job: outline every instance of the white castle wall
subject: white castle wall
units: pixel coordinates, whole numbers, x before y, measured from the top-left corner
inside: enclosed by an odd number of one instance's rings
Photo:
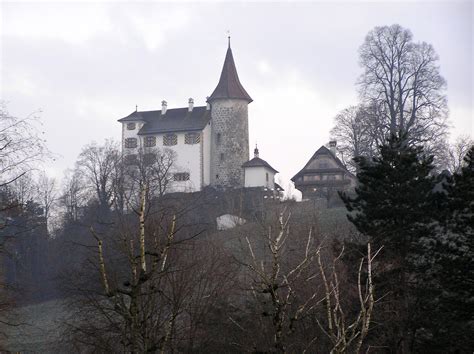
[[[156,144],[155,148],[160,150],[169,149],[176,153],[176,159],[173,167],[170,173],[175,173],[186,172],[190,174],[190,179],[187,181],[173,181],[168,188],[168,192],[186,192],[199,191],[205,183],[205,179],[209,180],[209,172],[206,175],[203,170],[203,165],[207,164],[207,171],[209,171],[210,155],[210,143],[202,145],[205,140],[207,134],[207,140],[210,141],[210,125],[201,134],[201,142],[197,144],[185,144],[185,132],[177,133],[177,145],[167,146],[163,146],[163,138],[164,134],[146,135],[156,137]],[[144,149],[144,140],[146,136],[140,136],[137,134],[144,122],[136,122],[136,130],[127,130],[127,122],[122,123],[122,150],[124,155],[134,154],[138,154],[139,149]],[[128,138],[137,138],[137,148],[125,148],[125,140]],[[207,150],[207,157],[205,152]]]
[[[245,187],[266,187],[270,189],[275,189],[274,180],[275,175],[273,171],[262,166],[260,167],[249,167],[245,168]],[[266,175],[268,173],[268,180],[267,182]]]

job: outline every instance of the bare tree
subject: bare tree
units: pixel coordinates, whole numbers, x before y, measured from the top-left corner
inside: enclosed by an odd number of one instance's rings
[[[36,168],[38,163],[42,161],[48,153],[45,143],[38,128],[40,123],[36,112],[24,118],[20,118],[10,115],[4,102],[0,102],[0,187],[4,187],[25,175],[28,172]]]
[[[339,254],[334,259],[331,267],[324,266],[321,257],[321,251],[316,254],[322,281],[324,285],[325,293],[326,320],[325,324],[318,320],[317,322],[322,331],[327,335],[332,344],[331,353],[344,353],[349,352],[360,353],[365,339],[369,331],[375,301],[375,289],[372,272],[373,261],[382,248],[373,253],[369,242],[367,248],[367,257],[363,257],[360,262],[357,273],[357,291],[359,302],[357,315],[351,319],[348,315],[350,309],[345,309],[343,302],[343,295],[341,291],[340,276],[337,270],[337,265],[344,253],[344,246]],[[364,286],[362,282],[363,269],[366,262],[366,281]]]
[[[5,312],[12,307],[11,286],[5,280],[5,266],[8,253],[7,249],[8,243],[16,241],[20,234],[24,234],[29,225],[18,217],[27,206],[32,190],[31,178],[27,174],[37,168],[39,164],[48,154],[44,139],[38,128],[39,122],[36,112],[26,117],[22,118],[11,115],[6,108],[6,104],[2,101],[0,105],[0,261],[2,265],[0,273],[0,324],[11,326],[18,325],[17,321],[4,318]]]
[[[360,64],[364,70],[358,82],[360,96],[364,105],[376,108],[377,123],[379,129],[371,131],[371,134],[384,134],[378,140],[384,140],[391,135],[406,136],[408,144],[423,144],[428,152],[438,154],[439,150],[447,136],[447,102],[445,94],[446,82],[440,74],[438,64],[439,58],[432,46],[424,42],[414,44],[411,31],[398,25],[376,27],[368,33],[360,49]]]
[[[272,351],[280,353],[296,351],[313,351],[317,348],[327,348],[332,353],[360,352],[369,331],[374,304],[374,285],[372,277],[372,262],[378,252],[372,254],[369,244],[367,257],[362,258],[358,266],[356,298],[351,295],[347,285],[340,285],[348,279],[344,277],[339,263],[345,249],[331,260],[332,252],[323,246],[325,242],[321,240],[316,227],[311,227],[303,240],[294,229],[290,233],[290,214],[283,210],[279,215],[276,229],[268,225],[264,234],[263,244],[259,245],[248,237],[245,237],[250,256],[250,262],[245,265],[250,269],[251,289],[254,300],[262,306],[261,319],[271,318]],[[325,345],[318,332],[314,330],[307,331],[309,317],[314,319],[321,331],[329,340],[329,345]]]
[[[43,209],[43,217],[44,215],[47,230],[49,230],[50,225],[51,213],[57,201],[57,184],[55,179],[47,176],[44,171],[38,176],[38,180],[36,184],[37,199]]]
[[[114,187],[116,166],[120,160],[119,143],[107,139],[103,145],[99,145],[95,142],[84,147],[76,164],[79,175],[87,181],[86,185],[90,186],[92,192],[97,199],[101,208],[108,210],[112,205],[114,201]]]
[[[298,299],[295,287],[296,283],[303,277],[308,277],[308,268],[312,263],[321,247],[316,245],[313,234],[309,232],[306,242],[306,246],[302,258],[290,267],[284,267],[287,244],[290,235],[289,226],[290,214],[283,211],[279,214],[276,231],[271,226],[265,232],[265,243],[264,247],[270,251],[269,260],[263,255],[258,256],[249,238],[245,237],[250,255],[251,262],[247,264],[252,281],[252,291],[254,298],[263,303],[269,303],[269,307],[263,312],[264,316],[271,318],[273,330],[273,350],[279,353],[286,352],[288,339],[295,330],[295,322],[299,320],[300,316],[313,309],[316,303],[317,292],[312,292],[307,299]]]
[[[146,148],[146,150],[139,150],[137,154],[123,156],[122,165],[122,179],[124,188],[122,192],[128,207],[132,207],[139,204],[140,193],[146,184],[146,200],[150,201],[154,198],[163,196],[170,189],[173,178],[172,172],[175,168],[176,154],[173,150],[169,149],[161,150],[157,148]]]
[[[447,148],[446,161],[446,167],[452,174],[460,172],[461,169],[464,163],[464,158],[468,152],[474,144],[474,139],[467,135],[462,135],[457,138],[455,142]]]
[[[67,170],[63,182],[62,192],[59,201],[62,206],[64,211],[63,216],[64,221],[77,221],[80,215],[80,211],[84,206],[87,200],[85,188],[77,171]]]
[[[361,156],[371,156],[376,148],[376,136],[371,133],[373,125],[368,119],[367,108],[360,106],[351,106],[341,111],[334,119],[335,125],[331,130],[331,139],[338,141],[337,151],[342,161],[350,171],[355,172],[357,167],[353,160],[354,157]]]

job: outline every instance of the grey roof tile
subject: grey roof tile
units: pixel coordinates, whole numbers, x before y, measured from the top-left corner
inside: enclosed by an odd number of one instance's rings
[[[202,131],[209,122],[211,118],[210,110],[207,110],[206,106],[202,106],[200,107],[194,107],[191,112],[188,111],[188,107],[183,108],[169,109],[167,110],[165,115],[161,115],[161,110],[153,111],[134,112],[128,116],[118,120],[120,122],[136,121],[140,120],[146,122],[137,134],[141,135],[191,131]]]

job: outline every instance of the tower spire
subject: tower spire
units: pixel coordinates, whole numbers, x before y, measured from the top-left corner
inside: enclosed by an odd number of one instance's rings
[[[224,63],[219,82],[217,86],[209,98],[210,101],[217,99],[224,98],[241,99],[245,100],[249,103],[253,101],[240,82],[233,57],[232,51],[230,45],[230,36],[228,36],[228,47]]]

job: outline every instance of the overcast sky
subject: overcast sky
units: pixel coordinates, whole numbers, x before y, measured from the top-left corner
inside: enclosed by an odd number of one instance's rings
[[[334,116],[342,109],[358,102],[355,82],[362,71],[358,64],[358,49],[367,33],[375,26],[397,23],[411,30],[415,41],[425,41],[432,44],[439,55],[441,72],[448,82],[448,96],[453,139],[460,134],[474,134],[473,99],[473,1],[335,2],[210,2],[168,3],[123,1],[119,2],[1,2],[1,99],[6,100],[10,114],[24,116],[40,108],[49,148],[60,157],[48,166],[47,172],[60,178],[66,168],[72,167],[82,147],[92,141],[102,142],[107,138],[121,139],[121,129],[117,120],[134,111],[136,103],[140,110],[160,109],[162,99],[168,100],[168,108],[185,107],[189,97],[194,97],[196,105],[203,105],[217,84],[224,59],[227,43],[227,30],[231,31],[233,54],[242,84],[254,100],[249,109],[251,152],[257,140],[261,156],[280,172],[284,189],[292,176],[297,173],[320,146],[327,143]]]

